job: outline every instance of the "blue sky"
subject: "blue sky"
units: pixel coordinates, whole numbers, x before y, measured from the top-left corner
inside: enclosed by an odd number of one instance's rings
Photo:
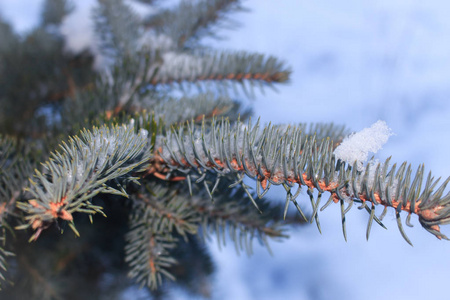
[[[244,2],[251,12],[234,15],[242,26],[236,31],[220,31],[228,39],[207,42],[217,48],[255,51],[274,55],[283,59],[293,68],[291,83],[278,87],[279,92],[267,90],[265,95],[258,94],[253,103],[256,115],[274,123],[329,122],[344,124],[356,131],[369,126],[379,119],[385,120],[395,133],[378,154],[381,161],[392,155],[392,162],[402,163],[406,159],[415,168],[422,163],[437,176],[447,177],[450,173],[448,149],[450,144],[450,2],[409,0],[387,1],[306,1],[286,0],[282,1],[250,0]],[[405,229],[415,247],[410,247],[399,234],[393,213],[389,212],[384,222],[388,230],[374,226],[369,242],[365,240],[367,213],[353,209],[347,219],[348,242],[344,241],[341,230],[339,209],[336,205],[328,208],[320,215],[323,235],[319,234],[314,224],[293,231],[290,239],[281,243],[272,243],[273,258],[261,247],[255,247],[255,255],[250,258],[243,256],[237,258],[233,246],[220,250],[212,240],[210,248],[218,267],[214,292],[214,299],[422,299],[442,298],[450,275],[449,242],[438,240],[421,228],[420,224],[413,218],[414,228]],[[36,19],[39,1],[1,0],[0,7],[4,15],[13,20],[21,30],[26,30]],[[86,6],[93,1],[77,1],[79,6]],[[270,196],[277,199],[283,196],[274,192]],[[449,229],[444,226],[443,231],[449,235]]]

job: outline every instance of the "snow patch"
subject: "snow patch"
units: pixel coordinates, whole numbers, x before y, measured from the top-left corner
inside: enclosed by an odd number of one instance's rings
[[[369,152],[373,153],[375,154],[378,150],[382,149],[382,147],[393,133],[391,129],[387,125],[385,121],[379,120],[370,127],[364,129],[345,138],[341,144],[333,151],[336,158],[346,162],[352,166],[356,160],[358,171],[364,171],[363,163],[368,159]]]

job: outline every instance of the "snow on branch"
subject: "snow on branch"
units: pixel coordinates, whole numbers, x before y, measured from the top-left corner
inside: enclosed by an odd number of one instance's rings
[[[392,131],[384,121],[379,120],[370,127],[364,129],[345,138],[341,144],[333,151],[336,158],[346,162],[352,166],[356,160],[358,171],[363,171],[363,164],[368,158],[369,152],[374,153],[374,154],[381,149],[391,135],[393,135]]]
[[[420,165],[414,176],[411,166],[405,162],[397,169],[397,165],[389,166],[390,159],[378,164],[367,164],[366,169],[358,172],[357,161],[352,166],[339,161],[333,153],[333,138],[342,136],[342,130],[330,130],[330,126],[322,126],[323,130],[311,135],[304,132],[305,126],[268,126],[261,130],[258,122],[255,126],[238,123],[233,126],[227,121],[214,121],[208,126],[205,122],[200,129],[193,124],[174,128],[165,135],[157,137],[156,152],[147,173],[152,174],[161,179],[178,181],[186,179],[190,190],[193,181],[202,183],[211,199],[222,176],[234,176],[236,180],[234,186],[240,184],[246,191],[253,204],[259,209],[256,201],[243,181],[244,175],[257,180],[256,187],[258,197],[262,197],[272,185],[282,185],[286,191],[285,215],[291,201],[302,216],[306,219],[296,199],[300,193],[300,187],[306,187],[313,211],[310,221],[315,220],[320,230],[320,225],[317,212],[323,193],[330,192],[330,197],[323,209],[333,202],[340,203],[343,232],[346,239],[345,215],[355,202],[361,203],[360,208],[364,209],[370,214],[366,236],[368,239],[373,221],[384,227],[381,221],[389,207],[395,209],[399,230],[407,242],[411,243],[405,234],[400,217],[400,212],[405,211],[408,215],[405,224],[410,225],[411,214],[417,214],[422,226],[437,237],[447,239],[440,231],[439,225],[450,223],[450,194],[442,196],[450,177],[437,189],[438,180],[429,174],[424,184],[424,167]],[[374,134],[375,138],[368,147],[363,148],[363,155],[359,154],[358,158],[364,159],[367,151],[376,151],[391,133],[383,123],[378,123],[373,127],[359,136],[367,136],[366,132]],[[205,180],[207,174],[216,175],[216,181],[211,187]],[[378,204],[385,207],[379,218],[375,214],[375,208]],[[318,196],[314,198],[313,189],[318,190]],[[300,185],[294,193],[294,184]],[[323,136],[324,131],[329,137]],[[345,202],[349,203],[346,209]]]
[[[82,132],[81,138],[75,137],[62,146],[63,153],[56,152],[44,166],[43,173],[37,171],[28,191],[34,198],[26,202],[20,202],[18,206],[27,213],[28,224],[22,227],[31,227],[36,230],[34,238],[51,222],[59,218],[67,221],[74,231],[72,212],[101,213],[101,208],[93,205],[89,200],[98,193],[111,193],[127,195],[121,184],[129,180],[134,180],[139,170],[146,171],[138,176],[153,175],[160,179],[172,181],[186,180],[192,195],[192,182],[201,183],[212,200],[222,178],[236,178],[233,186],[240,185],[254,205],[259,209],[259,205],[243,180],[244,174],[257,180],[256,191],[259,198],[263,197],[272,185],[282,185],[286,191],[285,216],[290,202],[294,204],[302,216],[306,218],[296,199],[300,194],[300,187],[306,187],[313,211],[310,221],[315,220],[320,229],[318,210],[322,195],[327,191],[331,194],[323,209],[333,202],[340,203],[343,231],[346,236],[345,215],[355,202],[361,203],[361,207],[367,210],[370,215],[367,230],[368,239],[373,220],[384,227],[381,221],[388,207],[394,208],[397,216],[398,225],[403,237],[410,243],[402,227],[400,212],[405,211],[408,215],[405,224],[410,225],[411,214],[417,214],[422,226],[437,237],[448,239],[440,231],[439,225],[450,223],[450,194],[442,196],[450,177],[437,189],[438,180],[430,175],[423,184],[424,167],[420,166],[414,174],[412,168],[404,162],[397,170],[397,164],[389,165],[390,159],[383,163],[370,163],[362,170],[358,170],[358,162],[366,158],[368,151],[376,151],[392,133],[382,121],[348,139],[343,146],[353,143],[354,147],[364,146],[352,165],[344,163],[334,155],[335,142],[343,138],[345,129],[331,124],[317,124],[313,126],[267,126],[261,129],[258,121],[254,126],[249,122],[246,126],[238,120],[234,125],[225,120],[204,121],[200,127],[194,121],[167,130],[163,129],[152,119],[137,134],[133,124],[120,126],[95,128],[92,133],[86,130]],[[378,204],[385,207],[381,217],[375,216],[375,208]],[[117,181],[118,188],[110,184],[113,179]],[[318,190],[318,196],[314,198],[313,189]],[[211,175],[216,181],[210,186]],[[139,118],[138,125],[143,126]],[[299,185],[295,191],[295,184]]]

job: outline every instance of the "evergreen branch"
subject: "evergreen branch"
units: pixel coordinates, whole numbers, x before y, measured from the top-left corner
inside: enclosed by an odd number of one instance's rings
[[[8,264],[6,259],[9,257],[14,256],[14,253],[6,250],[7,243],[6,230],[7,229],[11,230],[9,226],[6,222],[6,218],[8,211],[7,212],[8,207],[6,206],[7,202],[1,203],[0,201],[0,292],[2,289],[2,282],[7,280],[5,276],[7,271]]]
[[[245,250],[248,255],[252,255],[252,242],[255,237],[271,252],[267,238],[286,238],[280,222],[274,221],[274,209],[270,208],[267,203],[260,202],[263,212],[262,216],[253,208],[246,205],[249,199],[245,190],[241,187],[229,188],[229,181],[223,178],[216,188],[221,193],[214,196],[214,202],[212,202],[206,190],[199,193],[195,193],[190,202],[191,209],[195,211],[202,219],[201,223],[203,237],[207,237],[211,232],[215,232],[219,247],[226,244],[226,237],[225,233],[228,229],[229,236],[234,243],[237,254]]]
[[[164,115],[167,123],[180,122],[193,118],[200,120],[202,115],[209,117],[217,115],[236,116],[239,106],[236,101],[232,101],[226,96],[214,98],[212,93],[201,94],[197,96],[183,98],[176,100],[160,95],[156,97],[154,92],[159,86],[150,86],[149,82],[155,83],[160,80],[161,72],[158,61],[160,60],[158,51],[144,51],[132,56],[126,56],[116,61],[110,71],[98,75],[95,85],[87,90],[77,93],[72,101],[66,101],[63,106],[62,113],[62,120],[68,128],[76,128],[81,125],[88,125],[99,115],[105,115],[107,120],[125,113],[133,113],[147,109],[155,112],[157,117]],[[175,109],[178,105],[172,105],[177,101],[188,105],[189,109],[182,112]],[[264,68],[264,64],[271,64],[262,62],[260,66],[254,68]],[[248,111],[242,113],[247,116]]]
[[[0,135],[0,220],[5,219],[8,214],[12,212],[16,204],[16,201],[21,193],[26,181],[25,175],[32,169],[28,162],[20,154],[22,149],[18,149],[17,143],[11,139]]]
[[[64,102],[62,112],[64,125],[73,130],[82,125],[88,125],[95,121],[99,126],[98,115],[104,115],[104,121],[114,120],[118,122],[124,121],[120,117],[125,115],[125,113],[142,115],[144,110],[151,111],[156,119],[163,119],[166,124],[181,123],[194,118],[198,123],[203,117],[210,118],[217,116],[223,116],[235,119],[239,115],[246,117],[251,113],[250,109],[241,110],[241,103],[230,99],[228,96],[216,96],[212,93],[201,94],[176,98],[165,96],[157,98],[155,94],[148,90],[148,80],[153,76],[152,71],[157,72],[155,68],[150,65],[151,54],[143,54],[139,64],[137,58],[120,60],[109,74],[100,75],[93,88],[76,94],[73,100]],[[128,69],[133,76],[128,78]],[[187,108],[180,111],[179,106]],[[134,68],[134,74],[130,70]]]
[[[148,82],[151,81],[157,71],[157,63],[159,55],[157,51],[138,51],[133,55],[127,55],[116,60],[110,69],[100,73],[96,77],[94,83],[87,89],[77,93],[72,101],[66,101],[62,109],[63,121],[69,128],[79,126],[84,124],[89,126],[94,121],[98,123],[98,115],[105,115],[108,120],[126,112],[130,114],[154,106],[160,96],[157,97],[149,88]],[[79,121],[84,119],[84,123]]]
[[[137,0],[137,1],[142,3],[145,4],[151,5],[152,4],[156,1],[158,0]]]
[[[42,25],[46,26],[51,25],[60,25],[65,16],[69,14],[72,8],[66,0],[45,0],[41,18],[42,20]]]
[[[63,37],[50,23],[48,27],[35,29],[25,37],[18,39],[8,31],[0,29],[0,36],[2,40],[0,48],[0,100],[2,104],[0,108],[0,124],[4,133],[34,140],[38,138],[52,138],[51,129],[56,126],[61,133],[61,127],[57,126],[59,114],[59,106],[63,99],[74,95],[78,86],[87,86],[89,81],[93,78],[92,65],[93,57],[86,51],[81,54],[74,54],[63,51],[64,45]]]
[[[88,50],[75,54],[65,51],[66,37],[59,28],[71,9],[71,0],[44,0],[40,24],[28,33],[18,35],[0,16],[0,123],[2,133],[14,134],[14,140],[0,136],[0,285],[6,298],[64,298],[79,295],[80,285],[91,294],[114,298],[130,284],[123,279],[124,263],[117,257],[124,248],[131,278],[155,291],[167,278],[208,293],[204,280],[212,271],[211,261],[198,236],[208,238],[210,233],[215,233],[220,247],[231,237],[238,253],[245,251],[251,255],[254,237],[268,247],[267,240],[285,237],[282,225],[298,222],[300,217],[320,227],[319,212],[333,203],[339,204],[343,233],[346,240],[346,213],[358,202],[359,208],[368,212],[367,240],[374,222],[384,227],[382,220],[389,208],[394,210],[401,235],[410,244],[402,223],[411,226],[410,218],[414,213],[423,227],[439,239],[448,238],[440,232],[440,226],[450,223],[450,193],[444,193],[450,177],[441,184],[421,165],[416,172],[406,162],[399,166],[362,158],[372,147],[370,139],[364,138],[365,147],[344,141],[341,149],[335,149],[346,133],[345,128],[327,124],[280,126],[243,125],[240,121],[238,103],[227,96],[231,89],[252,96],[254,86],[262,88],[289,81],[290,69],[277,58],[246,52],[216,52],[200,45],[201,38],[215,35],[215,28],[225,25],[226,14],[243,10],[239,0],[182,0],[170,9],[151,8],[151,16],[146,21],[132,11],[130,0],[99,0],[94,16],[97,43],[106,62],[104,70],[93,69],[94,54]],[[68,226],[78,235],[78,230],[83,231],[96,213],[113,216],[100,222],[101,229],[83,235],[83,240],[70,237],[56,238],[51,234],[40,236],[42,231],[53,224]],[[271,205],[262,199],[272,185],[282,185],[286,192],[286,203]],[[304,214],[297,198],[306,189],[306,202],[311,203],[311,214]],[[13,231],[17,229],[32,229],[31,241],[40,238],[39,243],[26,244],[26,233]],[[110,202],[112,195],[131,197],[131,202]],[[173,88],[181,89],[188,97],[173,99]],[[16,141],[21,139],[36,146],[33,153]],[[289,220],[295,211],[288,212],[291,201],[300,214]],[[248,185],[246,176],[256,180],[255,190]],[[89,218],[77,219],[75,228],[75,213],[85,213]],[[127,217],[131,228],[122,240]],[[105,285],[103,275],[116,278]],[[134,0],[149,5],[156,0]],[[81,263],[97,262],[95,269]],[[191,88],[198,88],[200,95],[192,95]],[[62,144],[58,150],[50,153],[56,144]],[[14,279],[14,287],[3,284]],[[407,214],[406,223],[402,221],[401,213]],[[34,167],[36,161],[46,161],[41,165]],[[216,116],[229,117],[218,122]],[[384,208],[380,216],[376,206]],[[60,139],[74,135],[65,142]],[[324,205],[325,192],[329,198]]]
[[[201,122],[203,118],[210,119],[214,117],[223,116],[233,118],[239,115],[240,103],[225,96],[217,97],[210,93],[206,94],[201,94],[190,97],[183,97],[179,99],[171,98],[161,101],[153,107],[154,113],[156,119],[164,119],[165,124],[170,125],[176,123],[183,123],[192,119],[196,122]],[[242,115],[248,115],[249,111],[243,111]],[[183,107],[186,109],[180,110],[178,107]]]
[[[43,172],[36,170],[34,178],[30,180],[30,187],[26,190],[33,198],[25,202],[19,202],[17,206],[26,213],[26,219],[29,223],[18,227],[22,229],[30,227],[36,231],[30,240],[36,240],[43,229],[59,218],[68,222],[72,230],[78,235],[71,215],[75,212],[83,212],[88,214],[103,213],[101,207],[93,205],[89,199],[100,193],[118,194],[123,196],[127,195],[122,185],[130,181],[135,181],[134,173],[142,170],[148,161],[148,131],[142,129],[136,134],[133,122],[128,125],[94,128],[90,131],[84,129],[79,136],[71,137],[68,142],[61,145],[61,152],[53,152],[49,161],[43,164]],[[114,181],[117,187],[113,187]]]
[[[430,173],[423,188],[424,167],[420,166],[413,177],[411,166],[406,167],[405,161],[396,172],[396,163],[390,168],[389,159],[383,164],[367,163],[364,171],[358,171],[356,163],[352,166],[336,160],[333,151],[332,137],[324,139],[320,132],[315,135],[308,135],[304,133],[302,126],[296,127],[267,126],[261,131],[258,123],[252,127],[250,121],[247,127],[239,123],[232,127],[229,122],[223,120],[219,122],[213,122],[210,126],[202,125],[201,129],[188,124],[186,132],[184,128],[174,129],[167,133],[156,146],[157,151],[154,157],[149,172],[160,178],[171,179],[179,170],[189,181],[191,174],[235,175],[237,183],[247,190],[246,184],[242,184],[244,174],[257,180],[258,195],[262,197],[272,185],[283,185],[286,190],[286,213],[289,202],[293,202],[300,213],[304,215],[296,200],[299,190],[294,195],[291,191],[295,183],[308,188],[314,217],[318,222],[318,206],[323,193],[330,192],[330,197],[325,207],[331,202],[340,203],[343,230],[346,237],[345,216],[351,206],[344,210],[345,201],[349,203],[360,202],[370,215],[367,230],[368,239],[373,220],[383,226],[380,219],[374,215],[376,205],[394,208],[397,215],[399,229],[406,241],[410,243],[404,232],[400,218],[400,211],[408,212],[407,226],[412,213],[417,214],[421,225],[439,239],[447,237],[440,232],[439,225],[450,223],[450,193],[442,196],[450,177],[436,190],[439,179],[435,180]],[[318,195],[315,200],[311,190],[318,190]],[[249,197],[258,209],[257,203],[248,191]],[[207,189],[211,197],[214,194]]]
[[[130,218],[130,231],[126,236],[126,240],[127,244],[125,248],[126,255],[125,260],[129,265],[130,269],[128,276],[135,279],[140,285],[145,285],[154,290],[161,286],[163,281],[163,276],[175,281],[174,275],[170,272],[170,268],[177,263],[170,251],[176,247],[179,240],[173,237],[174,231],[187,241],[189,236],[197,233],[198,224],[200,220],[195,211],[191,210],[187,200],[177,195],[177,191],[164,188],[155,184],[148,184],[145,190],[143,189],[132,197],[133,201],[133,209]]]
[[[203,53],[197,54],[167,52],[162,55],[163,62],[154,77],[149,83],[155,85],[189,82],[194,82],[198,85],[202,82],[212,82],[221,83],[220,88],[221,86],[226,93],[229,82],[238,82],[246,92],[245,81],[249,82],[251,88],[253,83],[259,83],[260,87],[278,83],[287,82],[291,71],[279,60],[271,56],[267,57],[260,54],[252,54],[244,52],[221,52],[214,54]]]
[[[125,260],[130,266],[130,270],[128,276],[135,279],[139,284],[149,286],[153,291],[163,283],[163,276],[175,281],[175,277],[166,270],[176,263],[175,259],[169,255],[169,251],[177,246],[177,240],[168,232],[155,232],[153,223],[156,219],[150,217],[141,210],[137,210],[130,219],[131,227],[130,231],[126,236],[127,245],[125,247],[125,251],[126,255]]]
[[[275,238],[286,237],[282,232],[279,222],[273,222],[271,211],[268,207],[263,217],[243,203],[247,200],[246,194],[241,188],[229,189],[225,179],[217,187],[221,192],[213,204],[205,191],[195,194],[190,200],[188,195],[172,187],[171,189],[154,184],[148,184],[146,188],[133,196],[133,211],[130,221],[132,229],[127,236],[126,259],[131,268],[129,276],[153,289],[159,287],[162,283],[162,275],[174,279],[171,269],[175,261],[171,250],[177,241],[168,239],[175,234],[181,236],[187,244],[189,237],[198,233],[198,227],[203,226],[202,234],[205,238],[212,230],[217,234],[219,245],[225,245],[225,232],[228,228],[229,234],[234,242],[238,253],[245,249],[248,254],[252,254],[252,241],[255,236],[270,250],[267,238]]]
[[[1,15],[0,16],[0,37],[2,41],[2,43],[0,43],[0,55],[3,55],[12,49],[18,44],[19,40],[18,36],[14,33],[12,28],[11,25],[6,22],[5,21]],[[2,71],[3,63],[5,62],[0,62],[0,71]]]
[[[153,227],[152,230],[156,233],[165,233],[175,231],[182,237],[187,238],[187,234],[197,234],[197,225],[200,221],[199,217],[195,215],[195,212],[190,209],[188,202],[184,197],[177,196],[177,190],[170,190],[154,184],[146,186],[146,193],[138,193],[133,196],[134,202],[133,211],[140,211],[139,216],[140,220],[142,218],[151,222]]]
[[[6,281],[4,272],[7,270],[7,257],[15,255],[11,252],[6,250],[7,240],[6,230],[11,231],[11,228],[7,221],[8,217],[15,214],[13,212],[17,201],[21,195],[26,182],[25,176],[31,171],[30,165],[20,155],[21,151],[17,148],[17,143],[11,139],[6,137],[0,136],[0,281]]]
[[[139,18],[123,0],[98,0],[98,7],[94,10],[95,30],[100,42],[100,48],[104,55],[114,58],[134,54],[138,42],[139,34],[140,22]]]
[[[266,58],[261,55],[241,54],[225,54],[216,57],[212,56],[201,58],[192,58],[198,62],[197,71],[187,65],[177,67],[177,61],[159,63],[168,58],[166,53],[161,56],[157,51],[148,51],[138,52],[133,56],[125,56],[117,60],[109,72],[99,74],[94,86],[86,90],[76,94],[73,100],[64,102],[62,121],[70,128],[76,127],[80,120],[86,120],[79,125],[88,124],[99,115],[105,114],[108,119],[125,112],[132,113],[145,109],[154,111],[158,114],[165,112],[174,112],[175,108],[169,106],[175,100],[166,100],[167,96],[161,98],[161,93],[156,91],[161,84],[169,83],[170,72],[178,73],[177,68],[183,68],[185,76],[189,72],[197,76],[207,73],[209,77],[187,78],[178,77],[179,82],[201,80],[205,82],[214,81],[225,89],[225,94],[229,82],[240,82],[245,91],[245,80],[252,84],[257,82],[262,86],[271,84],[270,76],[278,78],[282,81],[287,78],[288,74],[283,65],[274,58]],[[191,98],[183,98],[179,101],[189,102],[191,110],[198,108],[198,112],[175,121],[185,121],[186,119],[197,118],[204,114],[213,116],[226,111],[227,102],[223,96],[218,99],[217,109],[210,108],[213,104],[213,95],[209,93]],[[213,69],[219,70],[227,66],[226,72],[238,72],[237,75],[225,73],[221,74],[208,72],[208,61],[215,65],[209,65]],[[180,114],[178,110],[173,117],[166,114],[167,123],[171,123]],[[245,63],[239,59],[246,60],[247,56],[252,58]],[[251,73],[245,75],[238,75],[243,71]],[[260,77],[257,72],[267,72]],[[282,80],[280,76],[287,76]],[[203,108],[202,104],[208,105]]]
[[[191,44],[204,36],[215,36],[213,27],[220,21],[224,19],[225,14],[243,10],[238,0],[204,0],[202,1],[181,1],[178,6],[172,9],[166,9],[150,17],[145,21],[145,25],[153,29],[157,32],[171,37],[180,49],[187,45]]]
[[[57,285],[48,278],[32,265],[27,257],[21,256],[19,259],[20,264],[27,270],[27,274],[32,278],[35,285],[34,289],[36,289],[35,294],[39,294],[38,299],[47,299],[64,300],[61,296]]]
[[[0,251],[0,283],[4,281],[6,281],[5,274],[6,276],[7,268],[7,257],[14,256],[13,252],[6,251],[4,248],[6,244],[6,237],[5,230],[1,224],[0,226],[0,230],[2,231],[0,234],[0,244],[1,242]],[[0,284],[0,292],[2,289],[2,285]]]

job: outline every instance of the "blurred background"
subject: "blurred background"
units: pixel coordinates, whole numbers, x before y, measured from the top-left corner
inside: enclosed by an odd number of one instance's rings
[[[284,60],[293,68],[290,84],[278,86],[278,91],[266,90],[264,95],[256,91],[255,100],[245,100],[254,108],[255,116],[261,116],[263,122],[282,123],[315,122],[332,122],[345,125],[353,131],[359,131],[380,119],[385,120],[395,133],[377,155],[381,161],[392,155],[392,162],[402,163],[405,159],[415,168],[424,162],[427,173],[430,169],[436,177],[447,177],[450,173],[449,155],[450,137],[450,2],[402,0],[394,1],[355,1],[248,0],[242,3],[251,11],[235,14],[230,17],[240,25],[234,30],[219,30],[223,40],[206,40],[207,44],[217,49],[247,50],[274,55]],[[334,205],[321,212],[322,236],[314,224],[290,231],[291,238],[281,243],[272,243],[273,257],[264,248],[255,246],[253,257],[237,257],[233,245],[219,250],[214,239],[208,245],[216,264],[214,299],[444,299],[450,274],[450,243],[438,240],[423,229],[413,216],[414,228],[405,228],[415,247],[408,246],[398,231],[394,213],[390,211],[384,221],[388,231],[374,225],[369,242],[364,239],[368,214],[353,208],[347,218],[348,243],[342,238],[339,207]],[[0,13],[14,24],[18,31],[25,32],[37,23],[42,0],[0,0]],[[67,47],[77,50],[88,45],[93,31],[75,20],[89,17],[94,0],[78,0],[73,15],[64,22],[64,31],[70,39]],[[181,291],[172,291],[174,299],[191,299]],[[269,196],[275,199],[284,199],[284,194],[274,192]],[[131,291],[123,299],[134,299],[139,292]],[[442,231],[448,235],[450,230],[444,226]]]

